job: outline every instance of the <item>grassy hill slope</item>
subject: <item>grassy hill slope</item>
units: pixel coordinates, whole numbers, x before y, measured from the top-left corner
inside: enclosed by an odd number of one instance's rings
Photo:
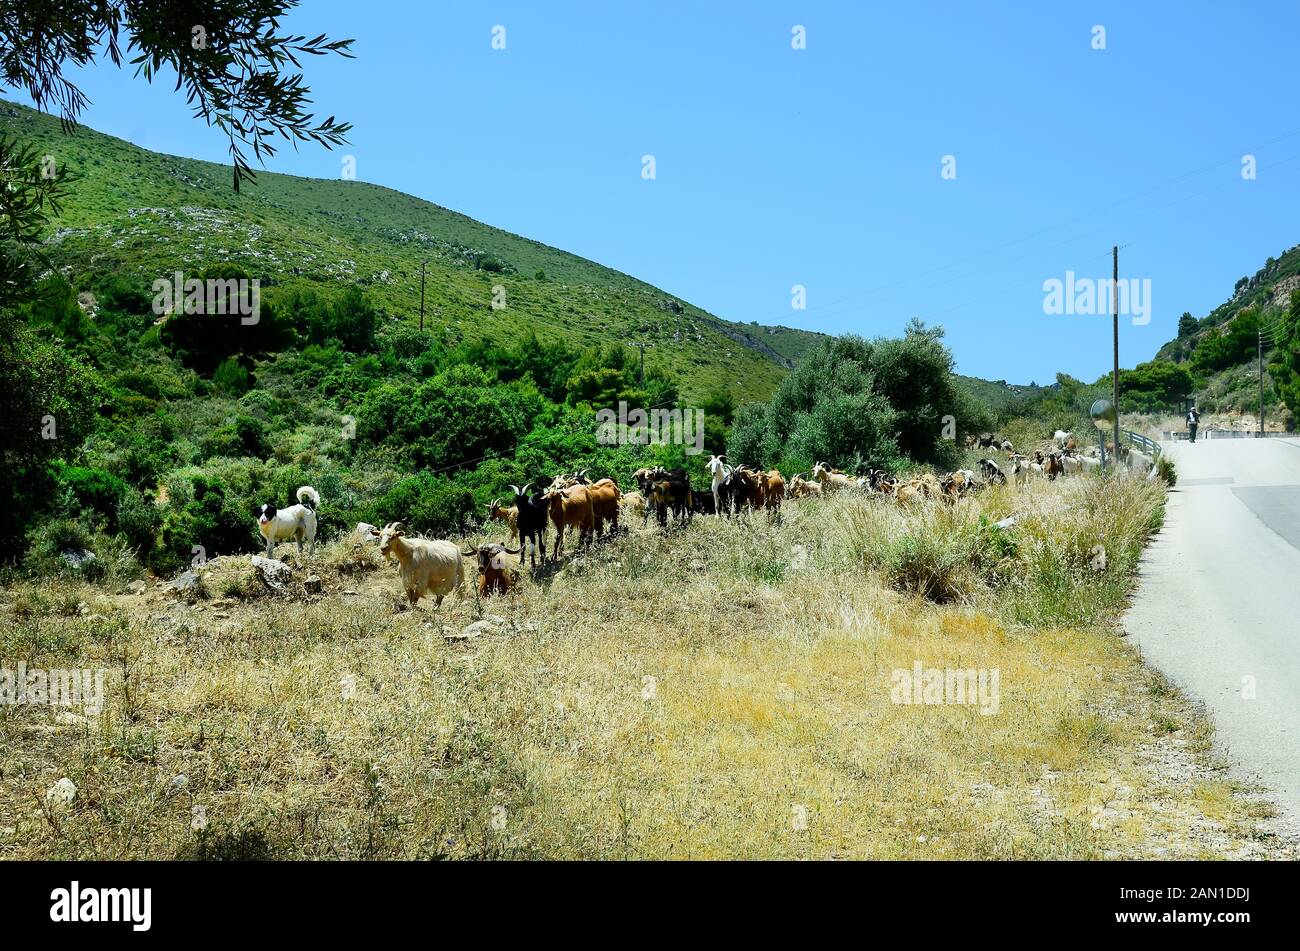
[[[390,320],[418,320],[421,260],[427,260],[426,328],[443,329],[451,340],[482,338],[508,342],[528,327],[579,346],[618,340],[647,343],[646,362],[675,372],[688,399],[725,385],[738,402],[768,396],[783,372],[820,336],[803,331],[724,321],[651,285],[577,256],[495,228],[413,196],[358,181],[309,179],[260,171],[256,185],[234,194],[228,166],[158,154],[86,128],[65,135],[55,118],[0,101],[0,132],[27,140],[81,177],[50,241],[50,254],[72,279],[119,272],[147,284],[178,269],[189,271],[222,261],[237,264],[268,285],[362,286]],[[493,286],[504,286],[507,306],[499,311],[491,308]]]
[[[955,378],[957,385],[996,414],[1031,400],[1052,389],[1052,386],[1042,386],[1034,384],[1024,385],[1009,384],[1004,380],[992,381],[956,374]]]
[[[1194,323],[1181,326],[1179,336],[1163,345],[1154,359],[1187,364],[1197,378],[1196,396],[1203,410],[1254,417],[1258,411],[1259,383],[1257,372],[1257,325],[1262,324],[1266,331],[1264,351],[1265,375],[1264,401],[1266,417],[1281,426],[1287,414],[1268,369],[1273,356],[1269,331],[1277,331],[1293,293],[1300,289],[1300,244],[1267,261],[1254,275],[1238,279],[1231,297]]]
[[[1272,310],[1286,306],[1292,292],[1300,288],[1300,244],[1287,250],[1279,258],[1269,258],[1264,267],[1249,277],[1242,277],[1235,286],[1232,297],[1198,320],[1194,332],[1167,342],[1157,353],[1157,358],[1179,360],[1187,356],[1193,342],[1209,331],[1229,323],[1241,312],[1248,309]]]

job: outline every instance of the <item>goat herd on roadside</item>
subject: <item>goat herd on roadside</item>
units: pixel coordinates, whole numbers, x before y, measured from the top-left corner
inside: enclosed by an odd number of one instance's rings
[[[709,490],[694,489],[685,468],[644,467],[631,474],[637,488],[624,493],[613,479],[589,480],[586,469],[558,475],[545,487],[511,485],[512,505],[499,498],[490,504],[487,519],[504,522],[518,548],[500,542],[463,549],[455,542],[411,536],[402,522],[391,522],[382,529],[365,523],[357,525],[356,535],[377,541],[380,554],[397,564],[402,587],[412,607],[423,597],[433,597],[437,606],[464,583],[463,556],[477,561],[478,591],[483,596],[508,593],[519,576],[505,556],[519,555],[519,569],[527,556],[532,570],[547,563],[547,529],[554,528],[551,562],[558,562],[564,552],[566,532],[580,549],[620,534],[620,517],[641,519],[643,526],[653,514],[661,526],[687,522],[694,514],[728,518],[759,509],[777,517],[785,501],[847,492],[889,498],[904,506],[934,499],[950,503],[987,485],[1013,484],[1019,489],[1034,481],[1090,472],[1102,466],[1097,448],[1080,452],[1074,434],[1057,429],[1049,448],[1019,454],[1010,441],[990,435],[968,437],[966,446],[1003,453],[1004,463],[990,456],[978,461],[978,470],[960,469],[941,477],[925,472],[901,478],[864,464],[853,475],[817,462],[809,472],[796,474],[787,481],[777,469],[765,470],[728,463],[726,454],[709,456]],[[300,560],[305,541],[314,555],[318,493],[308,485],[297,489],[299,504],[280,510],[271,503],[258,507],[258,524],[270,558],[278,541],[297,541]],[[1154,459],[1135,449],[1121,448],[1121,459],[1130,471],[1152,474]]]

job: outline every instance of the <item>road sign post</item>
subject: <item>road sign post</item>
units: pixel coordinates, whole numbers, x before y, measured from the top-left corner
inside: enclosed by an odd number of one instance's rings
[[[1119,457],[1118,428],[1118,415],[1113,404],[1109,401],[1104,399],[1097,399],[1090,408],[1090,415],[1094,424],[1098,431],[1101,466],[1103,472],[1105,471],[1106,459],[1104,440],[1105,429],[1115,426],[1116,442],[1114,451],[1116,463]]]

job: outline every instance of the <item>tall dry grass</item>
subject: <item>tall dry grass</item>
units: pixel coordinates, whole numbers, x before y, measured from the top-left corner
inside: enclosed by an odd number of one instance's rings
[[[109,667],[109,706],[95,719],[30,708],[0,708],[0,856],[32,858],[778,858],[993,858],[1248,854],[1259,834],[1244,802],[1153,770],[1150,750],[1171,736],[1191,760],[1209,748],[1203,724],[1167,686],[1150,678],[1113,631],[1144,538],[1160,520],[1160,490],[1144,483],[1075,480],[1020,493],[995,488],[950,508],[845,497],[788,505],[780,518],[697,519],[685,530],[637,530],[522,584],[510,597],[402,609],[393,569],[348,544],[327,545],[318,565],[327,589],[320,600],[267,596],[214,576],[197,604],[26,587],[5,591],[0,657],[43,667]],[[920,662],[926,667],[999,670],[1000,696],[996,714],[968,705],[899,705],[891,695],[893,673]],[[64,775],[80,789],[70,811],[45,807],[43,793]],[[483,617],[496,632],[461,643],[443,639]],[[192,807],[206,810],[207,828],[192,828]],[[1009,530],[992,524],[1015,511],[1020,521]]]

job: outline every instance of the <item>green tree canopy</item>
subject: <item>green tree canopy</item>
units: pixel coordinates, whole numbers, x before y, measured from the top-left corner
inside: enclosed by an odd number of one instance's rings
[[[1202,337],[1191,359],[1192,368],[1199,373],[1210,373],[1238,365],[1254,358],[1257,352],[1260,315],[1256,309],[1248,308],[1238,313],[1228,324],[1211,329]]]
[[[766,465],[783,463],[786,468],[801,469],[818,460],[847,469],[861,462],[884,468],[895,468],[904,456],[919,462],[949,462],[960,437],[990,425],[989,413],[956,386],[951,355],[941,342],[943,331],[913,321],[902,338],[866,340],[853,335],[826,340],[787,375],[768,404],[748,404],[738,411],[727,444],[732,461]]]
[[[1191,374],[1184,366],[1165,360],[1153,360],[1138,365],[1131,370],[1121,370],[1120,376],[1122,405],[1126,410],[1135,409],[1148,412],[1155,411],[1177,411],[1180,400],[1191,396],[1194,388],[1194,381]]]
[[[499,384],[477,366],[457,365],[412,388],[408,385],[384,384],[366,393],[357,417],[357,438],[364,445],[382,445],[391,448],[401,460],[415,468],[438,468],[476,462],[485,455],[512,452],[542,409],[542,400],[535,388],[525,384]]]

